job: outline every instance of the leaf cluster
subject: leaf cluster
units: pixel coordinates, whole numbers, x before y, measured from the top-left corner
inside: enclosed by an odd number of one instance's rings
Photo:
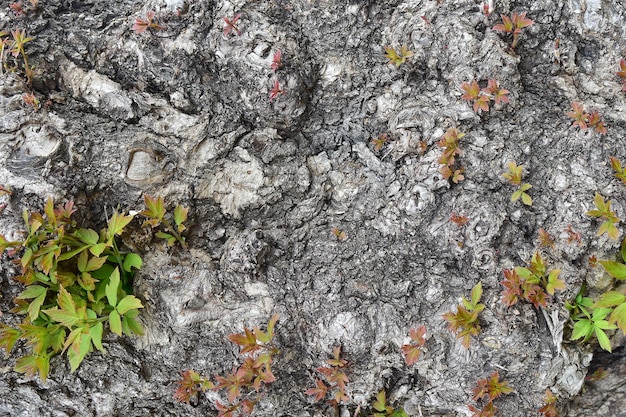
[[[383,388],[376,396],[376,401],[371,405],[375,412],[370,415],[370,417],[409,417],[409,415],[401,408],[396,409],[393,407],[387,404],[386,394]]]
[[[407,61],[407,59],[413,57],[414,53],[408,49],[406,44],[401,47],[399,53],[394,48],[390,46],[385,48],[385,58],[389,59],[388,64],[393,64],[397,67],[399,67]]]
[[[460,227],[464,226],[468,223],[469,219],[467,216],[463,215],[458,215],[454,213],[451,214],[450,220],[458,226]]]
[[[426,331],[426,327],[422,325],[414,329],[413,328],[409,330],[409,334],[411,342],[402,346],[401,349],[404,355],[406,364],[411,367],[419,358],[422,352],[422,348],[426,342],[425,335]]]
[[[458,339],[462,339],[462,345],[469,350],[471,336],[477,336],[480,331],[480,326],[478,320],[478,315],[484,310],[485,305],[479,303],[482,293],[482,285],[480,282],[473,287],[471,294],[471,300],[467,300],[464,296],[462,299],[462,305],[457,305],[457,313],[448,312],[442,317],[449,322],[449,329],[455,333]]]
[[[479,379],[473,391],[472,401],[477,401],[485,398],[489,399],[487,403],[481,410],[471,405],[467,407],[474,413],[472,417],[493,417],[497,411],[497,407],[494,405],[493,401],[501,396],[514,392],[514,391],[508,384],[508,382],[499,380],[499,375],[498,371],[494,371],[489,378]]]
[[[27,79],[28,86],[32,85],[33,68],[29,63],[28,56],[25,50],[25,44],[33,40],[35,38],[26,36],[26,31],[16,28],[10,32],[11,38],[8,37],[9,32],[5,31],[0,31],[0,59],[4,68],[8,71],[17,71],[20,65],[18,62],[20,56],[22,61],[22,69]],[[13,59],[14,66],[10,66],[8,60],[10,55]]]
[[[451,179],[452,182],[457,183],[465,179],[463,173],[465,169],[462,167],[455,166],[456,158],[460,153],[459,142],[466,134],[460,132],[455,128],[451,128],[446,131],[441,140],[436,143],[439,147],[443,148],[443,152],[438,161],[439,164],[443,165],[439,170],[445,179]]]
[[[622,167],[621,161],[615,157],[611,156],[609,157],[611,166],[615,172],[615,177],[619,179],[625,184],[626,184],[626,168]]]
[[[556,408],[557,397],[547,388],[543,400],[544,400],[544,404],[538,411],[546,417],[559,417],[559,414]]]
[[[305,394],[315,396],[315,401],[320,401],[324,399],[330,391],[332,394],[327,403],[335,407],[341,403],[347,403],[349,400],[346,390],[346,384],[350,381],[344,371],[349,364],[346,360],[341,358],[341,346],[336,346],[333,350],[333,358],[325,361],[328,366],[317,367],[316,371],[322,375],[325,381],[318,378],[315,379],[315,387],[307,390]]]
[[[571,126],[578,126],[581,130],[585,130],[588,128],[592,128],[597,133],[604,135],[608,132],[607,131],[605,124],[597,110],[590,113],[586,113],[581,103],[577,102],[571,103],[572,110],[566,115],[575,120]]]
[[[574,329],[570,340],[581,340],[586,343],[594,334],[603,349],[611,352],[611,345],[605,331],[619,328],[626,335],[626,296],[621,292],[613,290],[603,293],[598,300],[594,302],[589,298],[583,296],[584,291],[583,287],[572,304],[565,305],[570,311],[570,316],[574,322]],[[618,262],[610,260],[603,260],[599,261],[609,275],[619,281],[626,281],[626,238],[622,243],[620,256],[623,262]]]
[[[276,381],[271,369],[274,358],[279,352],[273,342],[274,334],[274,328],[280,317],[275,314],[269,320],[266,331],[262,331],[257,327],[250,329],[244,326],[244,332],[229,335],[228,339],[240,347],[240,353],[244,358],[243,363],[225,376],[215,375],[215,383],[191,370],[182,372],[174,398],[179,401],[187,403],[201,391],[213,390],[217,391],[224,390],[227,397],[226,405],[217,400],[215,404],[219,417],[234,417],[242,414],[251,414],[260,397],[252,394],[253,392],[259,392],[264,385]]]
[[[494,26],[492,30],[508,33],[513,35],[513,41],[511,47],[514,50],[519,41],[519,36],[524,28],[533,25],[535,22],[527,18],[526,17],[526,12],[522,12],[521,14],[513,13],[512,17],[501,14],[502,23]]]
[[[165,28],[155,21],[155,11],[147,11],[145,19],[141,18],[136,18],[134,23],[132,29],[136,34],[140,34],[150,29],[158,30],[162,30]]]
[[[177,242],[185,249],[187,249],[186,239],[181,235],[186,229],[184,223],[187,219],[189,209],[179,205],[176,206],[171,216],[167,215],[162,197],[152,197],[145,194],[144,201],[146,209],[139,213],[148,219],[143,222],[143,227],[157,228],[161,225],[166,231],[161,230],[157,231],[156,236],[165,239],[168,245],[172,246]]]
[[[241,17],[241,14],[237,14],[231,19],[230,20],[227,16],[223,18],[225,25],[224,24],[223,35],[227,36],[231,33],[233,33],[239,36],[241,36],[242,32],[237,25],[237,23]]]
[[[565,288],[565,282],[559,278],[560,273],[560,269],[553,269],[548,272],[547,268],[539,252],[535,252],[532,257],[528,268],[524,267],[516,267],[511,270],[504,270],[503,273],[505,278],[500,284],[505,288],[502,292],[502,300],[505,305],[510,306],[514,305],[521,299],[531,303],[537,308],[546,306],[549,296],[554,295],[555,290],[561,290]]]
[[[604,220],[597,233],[597,237],[605,233],[612,239],[618,239],[619,235],[619,231],[616,226],[620,220],[611,208],[611,200],[605,201],[603,196],[596,192],[594,198],[594,204],[596,208],[587,212],[586,215]]]
[[[117,245],[116,238],[133,218],[116,211],[99,233],[91,229],[79,228],[71,218],[75,210],[72,201],[55,208],[52,199],[48,199],[44,208],[44,214],[23,212],[27,235],[23,240],[10,242],[0,235],[0,253],[11,247],[9,253],[18,258],[14,261],[21,270],[21,275],[13,278],[27,287],[16,298],[16,307],[10,311],[24,316],[23,321],[16,328],[0,325],[0,344],[8,354],[19,339],[25,340],[33,353],[18,359],[14,370],[30,375],[39,374],[44,381],[48,377],[50,357],[66,352],[73,372],[94,348],[104,352],[102,338],[106,324],[110,330],[118,335],[143,334],[142,327],[136,319],[143,304],[132,294],[132,281],[134,270],[141,267],[142,261],[138,254],[121,251]]]
[[[500,88],[499,83],[494,79],[489,79],[487,87],[481,89],[476,81],[474,80],[470,83],[466,82],[462,83],[460,87],[464,92],[461,98],[472,103],[474,112],[479,113],[480,111],[489,112],[489,104],[492,99],[497,106],[505,103],[509,103],[509,99],[506,95],[510,94],[508,90]]]
[[[387,133],[381,133],[378,137],[374,139],[370,142],[373,146],[374,150],[378,152],[379,151],[391,140],[390,135]]]
[[[522,201],[525,205],[532,206],[532,199],[527,192],[533,186],[529,183],[522,183],[522,174],[523,166],[521,165],[518,166],[514,161],[510,161],[507,166],[509,171],[501,175],[513,185],[518,186],[517,190],[513,193],[511,197],[511,201],[516,201],[521,198]]]

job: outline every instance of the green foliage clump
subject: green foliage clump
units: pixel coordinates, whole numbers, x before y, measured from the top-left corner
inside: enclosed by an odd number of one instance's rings
[[[471,301],[463,297],[462,301],[462,305],[457,306],[457,313],[448,312],[442,317],[450,323],[449,326],[450,330],[456,333],[458,339],[462,339],[463,346],[468,349],[470,345],[471,336],[477,336],[480,331],[480,326],[478,320],[479,313],[484,310],[485,305],[479,303],[482,293],[482,285],[480,282],[473,287],[471,294]]]
[[[17,256],[16,265],[21,268],[21,275],[14,278],[27,287],[16,299],[17,307],[10,311],[24,316],[23,321],[15,328],[5,325],[0,325],[0,344],[8,354],[19,339],[25,340],[33,352],[21,358],[16,363],[15,370],[30,375],[38,374],[44,381],[49,374],[50,357],[67,352],[72,372],[78,367],[88,353],[95,348],[103,352],[102,338],[106,324],[111,331],[119,335],[142,335],[143,331],[137,317],[143,305],[132,293],[132,282],[134,270],[141,267],[143,259],[137,254],[119,250],[116,238],[132,220],[132,216],[114,212],[106,227],[99,232],[86,228],[79,228],[70,216],[76,211],[71,201],[56,208],[50,198],[45,205],[44,214],[23,212],[23,217],[26,227],[26,238],[18,241],[8,241],[0,235],[0,253],[9,248],[12,255]]]

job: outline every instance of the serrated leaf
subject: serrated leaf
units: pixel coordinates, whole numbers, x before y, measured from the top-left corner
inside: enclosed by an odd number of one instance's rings
[[[173,246],[175,243],[176,242],[176,238],[173,236],[169,234],[162,232],[158,232],[157,231],[156,236],[160,238],[166,239],[168,246]]]
[[[382,412],[386,412],[386,394],[384,390],[381,390],[376,396],[376,400],[372,405],[373,408],[377,411]]]
[[[142,302],[133,295],[128,295],[118,302],[116,309],[118,313],[122,315],[126,314],[129,310],[143,308]]]
[[[119,288],[120,280],[120,276],[119,269],[116,267],[113,271],[109,277],[109,282],[106,286],[105,293],[110,306],[115,307],[117,304],[117,293]]]
[[[175,223],[179,228],[179,232],[183,231],[181,230],[180,231],[180,226],[183,226],[183,230],[185,229],[184,228],[183,224],[187,219],[189,208],[184,207],[180,206],[176,206],[174,210],[174,214],[173,215]]]
[[[103,329],[104,327],[102,322],[99,322],[89,328],[89,332],[94,346],[101,352],[105,353],[105,349],[103,348],[102,341]]]
[[[159,221],[165,216],[164,202],[161,196],[156,198],[148,195],[144,195],[144,202],[146,206],[146,210],[142,211],[141,214],[147,217],[155,219]]]
[[[599,300],[593,305],[594,308],[603,307],[613,307],[622,304],[626,300],[626,296],[616,291],[608,291],[610,292],[603,293]]]
[[[43,310],[43,312],[49,316],[52,320],[61,324],[66,327],[70,328],[76,325],[81,322],[81,317],[74,310],[74,312],[54,307],[54,308]]]
[[[31,323],[37,319],[39,315],[40,309],[44,302],[46,297],[46,291],[42,293],[30,302],[28,308],[28,312]]]
[[[74,257],[78,254],[85,250],[89,248],[89,246],[85,245],[67,252],[63,253],[59,256],[57,260],[58,262],[73,258]]]
[[[84,333],[83,331],[75,341],[70,349],[67,354],[71,367],[71,372],[75,371],[83,360],[87,354],[91,349],[91,337],[89,333]]]
[[[140,323],[136,320],[134,318],[131,313],[134,312],[138,312],[138,310],[130,310],[123,318],[122,322],[123,332],[128,336],[137,335],[141,336],[145,334],[144,333],[143,329]]]
[[[566,288],[566,285],[564,281],[558,278],[560,271],[559,269],[555,269],[549,272],[548,278],[548,282],[546,286],[546,290],[549,294],[553,295],[556,290],[562,290]]]
[[[111,331],[115,333],[119,336],[123,335],[122,334],[122,327],[120,315],[116,312],[118,311],[113,310],[109,315],[109,324]]]
[[[21,337],[22,333],[21,331],[13,328],[4,324],[0,324],[0,347],[4,346],[7,357],[18,339]]]
[[[108,228],[106,234],[107,240],[112,240],[115,235],[119,235],[128,224],[132,221],[133,217],[129,215],[125,215],[116,211],[112,216],[108,223]]]
[[[623,303],[614,309],[609,318],[610,323],[616,323],[618,328],[624,333],[626,334],[626,303]]]
[[[580,320],[575,323],[573,332],[570,340],[577,340],[582,338],[587,339],[593,330],[592,323],[590,320],[583,319],[585,320]]]
[[[599,261],[608,273],[615,278],[622,280],[626,279],[626,265],[618,262],[606,260]]]
[[[528,280],[533,274],[530,270],[524,267],[515,267],[514,270],[517,275],[521,278]]]
[[[134,253],[130,253],[125,256],[123,264],[123,267],[126,272],[131,272],[132,268],[133,267],[137,269],[141,268],[143,263],[142,259],[138,254]]]
[[[38,297],[41,295],[46,293],[47,289],[47,288],[37,285],[32,285],[28,287],[27,287],[21,294],[16,297],[19,299],[30,299]]]
[[[595,328],[595,334],[598,340],[601,347],[605,350],[609,352],[612,352],[611,344],[609,339],[602,329],[599,328]]]

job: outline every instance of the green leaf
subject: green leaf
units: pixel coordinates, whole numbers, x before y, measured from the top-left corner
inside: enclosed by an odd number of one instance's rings
[[[140,323],[133,318],[137,316],[130,313],[136,312],[138,315],[138,310],[131,310],[123,317],[122,324],[124,333],[128,336],[132,336],[133,334],[141,336],[145,334]]]
[[[108,223],[108,228],[106,234],[107,240],[112,240],[115,235],[119,235],[123,230],[132,220],[133,216],[121,214],[116,211],[111,218]]]
[[[595,308],[592,314],[593,321],[596,322],[602,320],[603,320],[614,310],[611,308]]]
[[[581,338],[585,340],[589,337],[593,330],[592,324],[591,320],[584,319],[578,321],[575,323],[573,332],[570,340],[577,340]]]
[[[605,335],[604,331],[599,328],[595,328],[595,333],[601,347],[605,350],[609,352],[613,351],[612,350],[610,341],[606,334]]]
[[[143,263],[141,258],[138,254],[134,253],[130,253],[125,256],[123,264],[123,269],[127,272],[131,272],[131,268],[133,267],[137,269],[141,269]]]
[[[546,289],[549,294],[553,295],[556,290],[562,290],[566,288],[565,282],[558,278],[561,271],[559,269],[555,269],[549,272],[548,278],[548,282],[546,286]]]
[[[142,302],[133,295],[127,295],[121,300],[119,302],[116,308],[119,314],[123,315],[127,313],[129,310],[143,308]]]
[[[616,262],[614,261],[604,260],[600,262],[608,273],[615,278],[622,280],[626,279],[626,265],[621,263]]]
[[[603,293],[600,299],[594,304],[594,308],[601,307],[613,307],[623,303],[626,299],[624,295],[616,291],[608,291],[610,292]]]
[[[44,302],[46,297],[46,291],[42,293],[30,302],[28,308],[29,317],[31,322],[35,321],[39,316],[40,309]]]
[[[122,327],[120,315],[116,312],[118,311],[113,310],[109,315],[109,324],[111,331],[115,333],[119,336],[123,335],[122,334]]]
[[[6,354],[7,356],[10,352],[18,339],[22,336],[22,332],[9,326],[0,323],[0,347],[4,345]]]
[[[385,412],[386,410],[386,394],[384,390],[381,390],[376,396],[376,400],[372,405],[373,408],[377,411],[381,412]]]
[[[169,246],[173,246],[175,244],[176,240],[177,239],[173,236],[164,232],[160,232],[160,231],[155,234],[155,235],[160,238],[166,239]]]
[[[90,333],[81,333],[79,337],[75,341],[70,349],[67,354],[70,362],[71,368],[71,372],[75,371],[83,360],[87,354],[91,349],[91,338]]]
[[[626,262],[626,237],[625,237],[622,242],[621,247],[621,256],[623,261]]]
[[[81,252],[85,250],[90,246],[86,245],[80,247],[64,253],[59,256],[57,260],[58,262],[73,258],[74,257]]]
[[[155,219],[159,221],[163,218],[165,214],[164,203],[163,198],[159,196],[158,198],[152,197],[148,195],[144,195],[144,202],[146,206],[146,210],[140,213],[147,217]]]
[[[80,272],[85,272],[87,268],[87,264],[89,255],[87,251],[82,251],[78,257],[77,262],[77,267]]]
[[[105,243],[99,243],[89,248],[89,251],[95,256],[99,256],[103,253],[107,246],[107,244]]]
[[[81,322],[81,318],[74,310],[74,312],[62,309],[56,307],[48,309],[42,311],[49,316],[52,320],[65,326],[70,328],[76,325]]]
[[[41,295],[46,293],[47,289],[47,288],[37,285],[32,285],[28,287],[21,294],[16,297],[19,299],[29,299],[38,297]]]
[[[173,214],[175,223],[177,226],[181,226],[187,219],[189,208],[184,207],[180,206],[176,206],[176,207]]]
[[[104,327],[102,322],[99,322],[89,328],[89,332],[94,346],[100,351],[104,353],[105,353],[105,349],[103,347],[102,343],[103,327]]]
[[[105,291],[108,302],[114,308],[117,304],[117,294],[119,287],[120,282],[120,278],[119,269],[116,267],[112,273],[109,278],[109,282],[106,286],[106,290]]]
[[[98,243],[99,237],[98,233],[95,231],[91,229],[80,229],[74,232],[74,236],[81,240],[83,242],[89,245],[95,245]]]
[[[482,289],[482,284],[483,283],[479,282],[473,287],[471,294],[471,299],[473,306],[476,306],[479,302],[483,292]]]
[[[626,334],[626,303],[622,303],[617,307],[613,310],[608,321],[616,323],[619,328],[622,332]]]
[[[31,260],[32,260],[33,253],[32,249],[28,248],[27,248],[22,256],[21,260],[21,264],[24,269],[25,267],[29,265]]]
[[[525,279],[526,280],[530,278],[533,274],[529,269],[522,267],[515,267],[514,269],[517,274],[521,278]]]
[[[526,193],[523,192],[522,195],[521,194],[523,204],[527,205],[528,206],[532,206],[532,202],[533,202],[532,198]]]

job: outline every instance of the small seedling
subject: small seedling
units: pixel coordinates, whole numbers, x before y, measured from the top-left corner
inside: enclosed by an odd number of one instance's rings
[[[510,91],[500,88],[498,82],[494,79],[489,79],[487,87],[481,89],[476,81],[473,80],[471,83],[465,82],[460,86],[464,93],[461,98],[472,103],[474,112],[479,113],[480,111],[489,112],[489,104],[492,99],[496,105],[501,105],[505,103],[509,103],[509,99],[507,96]]]
[[[463,215],[458,215],[454,213],[451,214],[450,220],[458,226],[461,227],[467,224],[469,220],[469,218]]]
[[[407,45],[405,43],[400,49],[399,53],[391,46],[385,48],[385,57],[389,60],[387,64],[393,64],[397,67],[399,67],[403,64],[410,58],[415,54],[408,49]]]
[[[404,355],[406,364],[411,367],[419,358],[422,352],[422,349],[426,341],[425,336],[426,330],[425,326],[419,326],[418,328],[409,330],[409,334],[411,342],[402,346],[401,349]]]
[[[580,233],[573,230],[573,229],[570,223],[565,230],[568,235],[568,244],[573,244],[571,243],[577,242],[579,245],[582,241],[582,237]]]
[[[369,417],[409,417],[409,415],[401,408],[396,409],[393,407],[387,404],[386,394],[383,388],[376,396],[376,401],[372,404],[372,408],[376,411]]]
[[[282,53],[280,49],[278,49],[273,53],[272,60],[270,67],[273,71],[275,71],[282,66]]]
[[[592,312],[590,312],[583,307],[580,306],[581,314],[572,317],[575,323],[573,332],[570,340],[574,340],[583,339],[582,342],[587,342],[591,336],[595,335],[601,347],[609,352],[612,350],[610,340],[604,331],[607,330],[617,329],[617,326],[611,324],[606,318],[613,310],[612,308],[594,308]]]
[[[458,339],[462,339],[462,345],[469,350],[471,336],[477,336],[480,331],[480,326],[478,320],[478,315],[484,310],[485,305],[479,303],[482,293],[482,285],[480,282],[473,287],[471,294],[471,301],[463,297],[462,300],[462,305],[458,305],[456,314],[449,312],[444,314],[443,318],[450,323],[448,328],[455,333]]]
[[[12,40],[8,38],[9,33],[5,31],[0,31],[0,58],[2,61],[5,69],[13,71],[17,70],[19,64],[16,62],[14,67],[9,67],[7,60],[6,52],[15,58],[21,57],[23,64],[22,64],[24,73],[27,79],[29,87],[32,83],[33,67],[31,67],[25,49],[25,44],[33,40],[34,38],[26,36],[26,32],[19,29],[15,29],[11,31]],[[8,50],[5,52],[6,47]]]
[[[279,352],[273,341],[275,324],[279,321],[278,315],[273,315],[269,321],[265,332],[256,327],[252,329],[244,328],[244,332],[229,335],[228,339],[240,347],[240,354],[245,358],[241,365],[226,376],[215,376],[216,383],[211,382],[208,378],[203,377],[193,370],[181,372],[181,379],[177,382],[178,387],[173,397],[179,401],[189,403],[199,392],[224,390],[227,397],[226,405],[216,399],[215,406],[218,412],[218,417],[233,417],[242,414],[251,414],[261,396],[252,394],[259,391],[263,385],[270,384],[276,380],[270,368],[274,358]]]
[[[594,199],[594,204],[597,208],[586,212],[586,215],[604,220],[597,233],[597,237],[605,233],[612,239],[618,239],[619,235],[619,231],[616,226],[620,221],[615,212],[611,210],[611,200],[605,201],[603,196],[596,192]]]
[[[621,59],[619,65],[620,67],[620,71],[616,72],[616,75],[621,79],[623,84],[622,89],[622,91],[626,91],[626,61],[625,59]]]
[[[518,166],[514,161],[510,161],[507,166],[509,171],[501,175],[506,179],[513,185],[518,186],[517,190],[513,193],[511,197],[511,201],[516,201],[521,198],[522,201],[525,205],[532,206],[532,199],[529,194],[525,193],[533,186],[529,183],[522,183],[522,174],[523,166],[521,165]]]
[[[546,417],[559,417],[559,414],[556,408],[557,397],[547,388],[543,399],[544,405],[537,411],[541,413]]]
[[[10,4],[9,7],[16,15],[26,15],[27,13],[34,12],[37,8],[38,0],[29,0],[29,4],[25,6],[21,1],[17,1]]]
[[[347,234],[342,230],[336,227],[334,227],[331,231],[331,233],[335,236],[337,240],[341,242],[346,240],[347,238]]]
[[[578,102],[574,102],[571,104],[572,110],[566,114],[574,120],[572,126],[576,126],[585,131],[588,128],[592,128],[597,133],[603,135],[607,133],[607,130],[604,122],[597,111],[593,111],[592,113],[586,113],[582,104]]]
[[[23,103],[33,108],[33,109],[36,113],[39,110],[40,106],[40,102],[38,98],[33,94],[31,93],[27,93],[29,94],[23,94],[22,97]]]
[[[540,245],[540,246],[554,249],[555,245],[555,240],[552,235],[542,228],[541,227],[538,231],[538,241]]]
[[[153,229],[163,225],[166,231],[158,231],[156,234],[157,237],[165,239],[168,245],[173,246],[177,241],[185,249],[187,249],[186,239],[181,235],[186,229],[184,223],[187,219],[189,209],[181,206],[176,206],[169,220],[164,206],[164,202],[161,196],[156,198],[148,195],[144,195],[144,202],[147,208],[139,214],[148,218],[143,224],[143,228],[148,226]],[[170,223],[172,219],[174,224]]]
[[[526,12],[520,13],[522,14],[513,13],[512,18],[502,14],[501,17],[503,23],[495,25],[492,30],[513,34],[513,39],[511,48],[515,49],[519,41],[519,36],[523,29],[534,24],[534,21],[526,18]]]
[[[459,143],[460,139],[466,135],[460,132],[455,128],[449,128],[446,132],[441,140],[436,144],[444,149],[442,154],[438,161],[439,164],[443,165],[439,170],[445,179],[451,179],[452,182],[457,183],[464,180],[464,167],[455,167],[456,156],[460,154]]]
[[[391,140],[390,135],[387,133],[382,133],[376,138],[371,141],[371,143],[373,146],[374,150],[378,152],[379,151]]]
[[[132,29],[136,34],[140,34],[144,32],[149,29],[159,30],[163,30],[165,28],[154,20],[155,15],[155,11],[147,11],[145,19],[140,18],[136,18],[134,23]]]
[[[494,371],[489,378],[479,379],[476,386],[473,391],[472,401],[477,401],[486,397],[488,402],[483,409],[478,409],[469,404],[468,408],[475,413],[474,416],[479,417],[495,416],[497,409],[493,403],[493,401],[501,396],[514,392],[514,391],[508,384],[508,382],[499,380],[499,375],[498,371]]]
[[[326,361],[329,366],[319,367],[315,370],[320,373],[324,378],[326,383],[318,378],[315,379],[315,387],[307,390],[305,394],[315,396],[315,401],[322,401],[330,390],[335,390],[328,402],[331,406],[337,406],[342,403],[347,403],[349,398],[346,392],[346,384],[350,381],[344,371],[349,364],[347,361],[341,358],[341,346],[338,346],[333,349],[333,358]]]
[[[279,97],[281,95],[285,94],[285,91],[281,88],[278,80],[275,80],[275,81],[272,88],[269,93],[270,101],[271,102],[275,99]]]
[[[585,381],[591,382],[595,382],[601,380],[605,378],[609,375],[609,373],[605,368],[601,367],[597,368],[592,374],[588,375],[585,377]]]
[[[622,166],[621,162],[615,157],[611,156],[608,158],[610,159],[610,163],[612,167],[615,172],[615,177],[619,179],[625,184],[626,184],[626,169],[622,167]]]
[[[223,36],[228,36],[231,32],[241,37],[242,31],[238,28],[237,23],[240,18],[241,18],[241,14],[237,14],[231,19],[224,17],[223,19],[225,23],[223,31]]]
[[[514,305],[521,299],[532,303],[537,309],[540,306],[546,307],[549,296],[554,295],[555,290],[561,290],[565,289],[565,282],[559,278],[560,273],[560,269],[554,269],[548,272],[547,268],[539,252],[535,252],[532,257],[528,268],[524,267],[516,267],[511,270],[504,270],[503,273],[505,278],[501,283],[504,288],[502,292],[502,300],[505,305],[510,306]]]

